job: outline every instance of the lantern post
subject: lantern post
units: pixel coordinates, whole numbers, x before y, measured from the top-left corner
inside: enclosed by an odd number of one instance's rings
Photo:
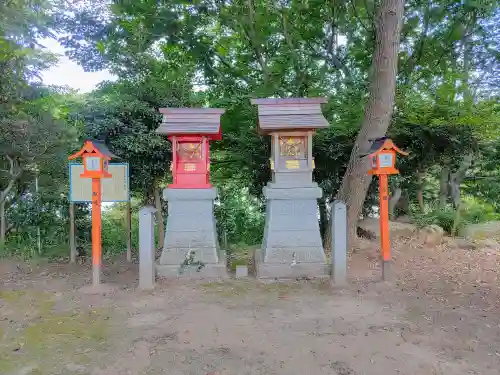
[[[380,208],[379,212],[382,266],[382,277],[385,281],[388,277],[391,256],[390,251],[389,224],[389,209],[388,205],[389,201],[388,175],[400,174],[395,167],[396,153],[407,156],[408,152],[404,152],[394,145],[391,139],[385,137],[374,139],[367,156],[371,159],[371,168],[368,173],[379,177],[379,200]]]
[[[100,283],[101,259],[102,255],[101,240],[101,208],[102,198],[101,179],[106,178],[111,178],[112,176],[108,171],[109,160],[114,156],[102,142],[91,140],[87,140],[81,150],[67,158],[71,160],[81,157],[83,162],[84,171],[79,177],[92,179],[92,254],[93,272],[92,283],[93,287],[98,287]]]

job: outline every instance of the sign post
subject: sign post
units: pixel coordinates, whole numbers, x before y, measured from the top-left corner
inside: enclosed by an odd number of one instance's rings
[[[399,174],[399,172],[395,167],[396,152],[407,157],[408,152],[404,152],[394,145],[391,139],[385,137],[374,139],[367,156],[371,159],[371,168],[368,173],[379,177],[379,195],[380,213],[379,211],[382,266],[382,279],[385,280],[388,278],[391,257],[390,250],[389,225],[389,210],[388,206],[389,200],[388,175]]]
[[[92,257],[93,271],[92,284],[94,288],[100,286],[100,275],[102,251],[101,246],[101,204],[102,202],[101,179],[113,177],[108,171],[109,160],[114,156],[103,143],[93,140],[87,140],[81,150],[69,157],[69,161],[81,157],[83,160],[83,166],[84,170],[79,177],[92,179]]]

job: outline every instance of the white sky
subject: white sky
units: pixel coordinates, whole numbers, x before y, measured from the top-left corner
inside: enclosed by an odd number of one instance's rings
[[[83,68],[75,62],[71,61],[68,57],[64,55],[64,48],[56,41],[52,39],[43,39],[40,43],[50,51],[59,55],[59,63],[50,69],[43,72],[42,75],[43,84],[49,85],[68,86],[74,89],[78,89],[82,93],[92,91],[96,86],[99,83],[106,80],[113,80],[116,78],[107,71],[93,72],[84,72]]]

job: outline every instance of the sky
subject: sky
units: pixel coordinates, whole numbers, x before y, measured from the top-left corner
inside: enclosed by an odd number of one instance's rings
[[[66,85],[83,93],[92,91],[100,82],[107,80],[113,80],[116,78],[107,71],[95,72],[84,72],[83,68],[79,66],[76,62],[71,61],[68,57],[64,55],[64,48],[56,41],[52,39],[43,39],[40,43],[50,51],[59,55],[59,61],[57,65],[46,71],[42,72],[42,79],[44,84],[51,85],[65,86]],[[102,203],[103,210],[107,209],[113,205],[113,203],[107,202]]]
[[[106,80],[114,80],[114,76],[107,71],[93,72],[84,72],[83,68],[79,66],[76,62],[71,61],[68,57],[64,55],[64,48],[56,41],[52,39],[44,39],[40,43],[50,51],[59,55],[59,63],[50,69],[42,73],[43,83],[47,85],[55,85],[64,86],[66,85],[83,93],[92,91],[97,85],[99,83]]]

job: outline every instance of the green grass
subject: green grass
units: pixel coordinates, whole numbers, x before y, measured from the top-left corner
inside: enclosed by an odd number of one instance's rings
[[[90,362],[93,354],[103,347],[106,341],[107,327],[107,315],[105,311],[99,310],[77,310],[59,313],[54,313],[53,308],[55,304],[52,293],[40,293],[20,291],[1,291],[0,296],[5,304],[2,308],[6,313],[6,320],[0,321],[0,374],[15,373],[21,369],[32,366],[31,375],[49,375],[61,372],[67,363],[86,364]]]

